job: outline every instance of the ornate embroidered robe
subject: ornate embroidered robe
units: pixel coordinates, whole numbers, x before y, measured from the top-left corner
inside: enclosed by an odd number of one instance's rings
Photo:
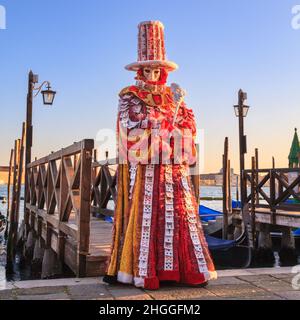
[[[170,88],[163,85],[163,91],[159,93],[135,86],[123,89],[120,95],[120,99],[117,129],[119,158],[121,163],[118,168],[117,193],[117,203],[115,211],[111,257],[105,279],[114,279],[123,283],[131,283],[138,287],[153,289],[159,288],[160,281],[174,281],[194,285],[201,284],[217,276],[203,232],[201,223],[198,213],[198,206],[190,176],[188,160],[195,157],[196,151],[193,139],[196,133],[195,120],[192,112],[183,103],[178,112],[176,124],[172,125],[176,108]],[[184,131],[191,132],[192,138],[190,146],[183,152],[178,152],[182,156],[178,164],[175,160],[178,156],[173,138],[167,141],[163,137],[172,131],[179,132],[184,136]],[[171,159],[170,163],[162,161],[164,153]]]

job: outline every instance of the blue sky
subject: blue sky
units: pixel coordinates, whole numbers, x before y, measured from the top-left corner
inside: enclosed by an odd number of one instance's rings
[[[174,81],[186,88],[188,93],[186,101],[196,114],[198,127],[205,131],[204,148],[205,172],[216,171],[221,167],[222,148],[225,135],[230,138],[230,157],[235,168],[238,169],[237,120],[234,116],[232,105],[236,103],[238,89],[242,88],[247,92],[251,108],[245,124],[248,142],[247,166],[256,146],[260,149],[261,167],[269,167],[274,155],[278,166],[287,167],[287,157],[292,139],[294,127],[300,127],[300,31],[291,28],[292,6],[300,4],[300,0],[222,0],[150,1],[54,0],[48,1],[28,0],[0,0],[0,5],[5,6],[7,14],[7,30],[0,30],[0,164],[8,163],[9,151],[15,138],[20,135],[21,124],[25,117],[27,74],[30,69],[39,74],[41,80],[49,80],[58,94],[53,107],[47,108],[42,105],[41,96],[34,100],[34,144],[33,155],[39,157],[84,138],[95,138],[99,129],[115,127],[118,97],[118,92],[124,87],[133,83],[134,74],[125,70],[124,65],[135,61],[137,54],[137,23],[146,20],[161,20],[165,25],[167,53],[169,59],[179,63],[180,69],[169,77],[170,82]]]

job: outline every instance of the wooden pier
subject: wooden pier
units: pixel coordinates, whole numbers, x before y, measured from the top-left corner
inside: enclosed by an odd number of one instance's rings
[[[66,264],[77,276],[96,276],[104,274],[108,256],[110,255],[111,225],[92,217],[91,212],[92,160],[94,140],[84,140],[83,141],[31,163],[27,167],[28,190],[26,196],[25,226],[22,237],[27,240],[30,230],[34,233],[35,240],[41,238],[44,248],[53,250],[61,262]],[[93,192],[97,195],[95,182]]]
[[[278,169],[262,169],[244,170],[244,176],[250,187],[250,191],[247,195],[247,202],[249,206],[254,223],[262,223],[286,227],[300,228],[300,196],[299,192],[300,178],[300,168]],[[287,202],[291,196],[295,201],[294,203]],[[294,175],[292,181],[289,177],[290,174]],[[261,181],[257,181],[259,175]]]
[[[295,247],[295,239],[292,230],[300,227],[300,195],[299,191],[300,181],[300,168],[268,169],[257,169],[257,165],[254,156],[252,159],[252,169],[243,171],[245,184],[251,187],[245,195],[246,202],[243,209],[243,214],[244,222],[249,233],[249,238],[257,259],[261,261],[273,262],[275,258],[272,251],[273,243],[271,232],[281,233],[281,247],[279,254],[281,262],[297,263],[297,257]],[[249,219],[245,219],[248,215]]]

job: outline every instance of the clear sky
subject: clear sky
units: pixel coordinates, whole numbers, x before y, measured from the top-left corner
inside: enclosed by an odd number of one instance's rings
[[[204,152],[201,156],[205,161],[205,172],[218,171],[221,166],[224,137],[228,136],[230,140],[230,157],[237,172],[238,166],[237,120],[234,116],[232,105],[237,102],[237,92],[239,87],[248,92],[248,103],[251,107],[245,125],[248,141],[247,167],[256,146],[260,149],[261,167],[270,167],[273,155],[278,167],[286,167],[289,150],[295,127],[300,127],[300,31],[291,28],[292,6],[300,4],[300,0],[173,0],[169,1],[115,0],[53,0],[49,1],[31,0],[0,0],[0,4],[6,7],[7,29],[0,31],[0,165],[7,164],[10,150],[14,140],[21,132],[21,124],[25,117],[27,74],[30,69],[39,74],[41,80],[50,80],[58,94],[53,107],[47,108],[42,105],[41,96],[34,100],[34,143],[33,156],[39,157],[84,138],[95,138],[100,129],[109,128],[114,130],[116,119],[118,92],[124,87],[133,83],[134,74],[125,70],[124,65],[135,61],[137,54],[137,23],[146,20],[161,20],[165,25],[168,58],[178,63],[181,68],[169,77],[170,82],[176,82],[188,90],[187,103],[196,113],[198,128],[204,130]]]

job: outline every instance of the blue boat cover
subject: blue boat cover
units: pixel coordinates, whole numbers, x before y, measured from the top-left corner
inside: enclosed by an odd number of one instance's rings
[[[296,236],[300,236],[300,229],[298,229],[294,231],[294,235]]]
[[[113,223],[114,219],[113,221],[113,217],[107,216],[106,215],[105,220],[106,222]]]
[[[209,249],[213,251],[214,250],[222,250],[231,248],[235,246],[236,246],[236,241],[232,240],[225,240],[217,238],[207,235],[205,235],[208,245]]]
[[[202,205],[200,205],[199,208],[199,212],[200,216],[203,221],[215,220],[217,216],[222,216],[223,214],[221,212],[214,210]]]
[[[241,201],[232,200],[232,208],[237,209],[237,208],[241,208]]]

